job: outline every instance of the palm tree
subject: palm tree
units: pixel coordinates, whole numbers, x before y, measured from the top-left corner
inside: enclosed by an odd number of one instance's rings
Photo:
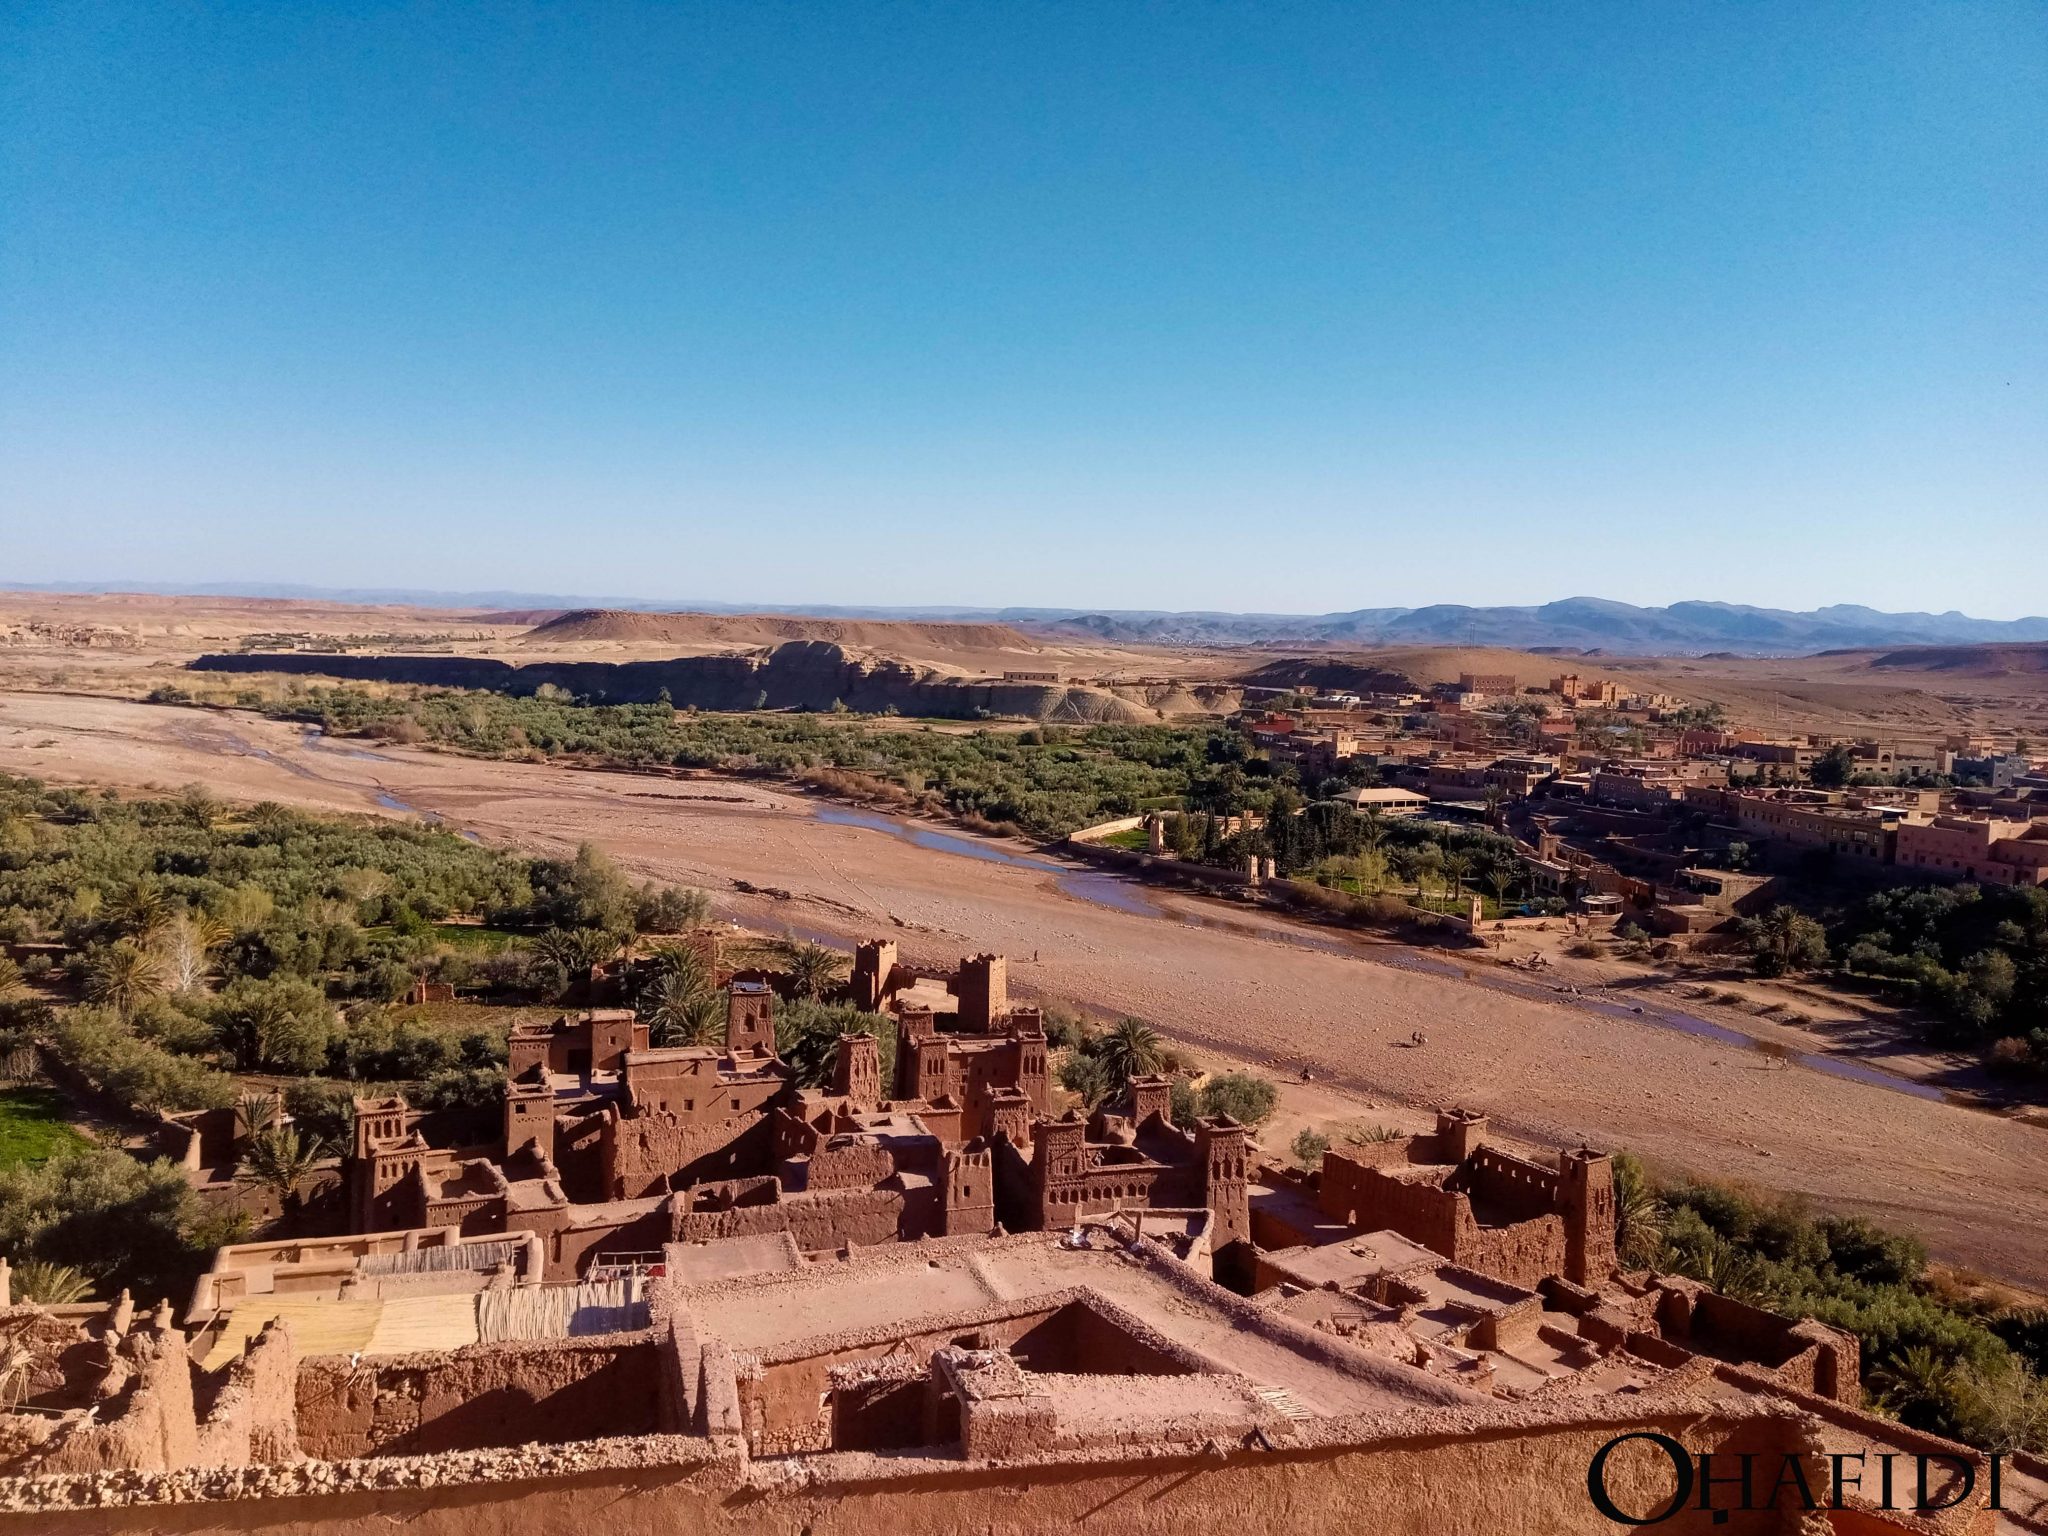
[[[1163,1045],[1155,1030],[1140,1020],[1126,1017],[1103,1037],[1096,1054],[1104,1072],[1106,1086],[1112,1096],[1124,1093],[1133,1078],[1152,1074],[1159,1070],[1164,1059]]]
[[[124,940],[101,952],[89,965],[86,981],[86,995],[90,1001],[112,1008],[125,1019],[132,1016],[142,1005],[163,996],[168,989],[168,980],[159,955]]]
[[[1472,870],[1474,863],[1468,854],[1461,852],[1452,852],[1443,858],[1443,869],[1446,876],[1452,883],[1454,888],[1453,895],[1459,898],[1463,897],[1465,880]]]
[[[1617,1254],[1624,1268],[1640,1268],[1654,1265],[1663,1249],[1667,1217],[1667,1209],[1656,1197],[1639,1165],[1628,1157],[1616,1158],[1613,1168],[1613,1184],[1615,1207],[1615,1242]]]
[[[303,1135],[296,1127],[272,1127],[249,1137],[236,1171],[236,1181],[266,1189],[276,1195],[287,1223],[298,1207],[298,1187],[315,1173],[317,1166],[331,1154],[327,1144],[317,1137]]]
[[[270,1058],[273,1044],[281,1041],[296,1022],[295,1015],[283,997],[273,990],[256,990],[245,996],[237,996],[238,989],[231,991],[215,1017],[216,1036],[232,1057],[238,1071],[255,1073]]]
[[[154,880],[138,879],[119,892],[105,908],[106,918],[141,947],[152,947],[160,940],[177,916],[177,910],[161,887]]]
[[[1901,1418],[1921,1405],[1942,1403],[1948,1398],[1954,1372],[1953,1366],[1928,1345],[1914,1345],[1888,1355],[1873,1372],[1874,1399],[1880,1410]]]
[[[640,1012],[649,1024],[653,1043],[661,1047],[714,1044],[722,1037],[727,1012],[719,995],[686,973],[672,972],[658,976],[640,995]]]
[[[5,956],[0,956],[0,1003],[5,1003],[13,999],[25,986],[23,971],[16,962]]]
[[[276,1128],[280,1118],[280,1105],[277,1096],[258,1093],[246,1093],[239,1100],[241,1118],[247,1134],[257,1136]]]
[[[700,952],[687,944],[670,943],[658,946],[650,951],[643,962],[651,981],[673,976],[684,978],[690,987],[697,990],[711,990],[713,979]]]
[[[1377,854],[1381,847],[1385,832],[1384,819],[1381,812],[1366,808],[1359,813],[1359,824],[1362,846],[1369,852]]]
[[[1519,878],[1515,867],[1503,861],[1497,861],[1488,867],[1484,877],[1495,898],[1497,907],[1505,907],[1508,892]]]
[[[74,1267],[37,1260],[30,1260],[12,1269],[11,1278],[12,1294],[16,1301],[31,1300],[46,1306],[68,1305],[89,1299],[94,1286],[90,1277]]]
[[[1484,793],[1485,819],[1488,826],[1499,827],[1502,817],[1502,811],[1505,801],[1505,793],[1501,785],[1489,782]]]
[[[828,947],[807,941],[785,938],[779,946],[784,971],[797,995],[814,1001],[821,1000],[826,992],[836,986],[846,961],[844,956]]]
[[[557,975],[557,992],[565,995],[577,987],[588,987],[594,968],[612,958],[621,946],[617,937],[600,929],[552,927],[539,935],[531,943],[532,952]]]

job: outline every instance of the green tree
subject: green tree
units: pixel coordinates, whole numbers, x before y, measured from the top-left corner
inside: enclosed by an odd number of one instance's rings
[[[1198,1100],[1201,1115],[1211,1118],[1225,1115],[1242,1125],[1256,1126],[1271,1116],[1277,1104],[1277,1088],[1269,1081],[1239,1071],[1212,1076],[1201,1088]]]
[[[1106,1096],[1113,1097],[1124,1094],[1133,1078],[1150,1075],[1159,1071],[1164,1062],[1164,1048],[1159,1036],[1150,1026],[1134,1018],[1125,1018],[1100,1037],[1093,1055],[1101,1065]]]
[[[238,1071],[270,1070],[300,1076],[323,1067],[335,1028],[335,1013],[319,987],[296,976],[280,976],[262,980],[244,978],[230,985],[213,1006],[212,1018],[216,1039]]]
[[[320,1164],[332,1155],[331,1149],[321,1140],[293,1126],[272,1126],[249,1137],[237,1166],[236,1177],[239,1182],[264,1189],[277,1198],[287,1226],[293,1225],[300,1207],[300,1188],[314,1175]]]
[[[1782,903],[1758,918],[1743,920],[1740,931],[1749,944],[1753,967],[1759,975],[1768,977],[1815,969],[1827,963],[1828,951],[1825,931],[1817,921]]]
[[[159,955],[126,939],[99,952],[87,965],[85,991],[88,1000],[112,1009],[125,1019],[133,1016],[144,1004],[166,995],[170,981]]]
[[[1297,1165],[1305,1169],[1314,1170],[1320,1168],[1324,1157],[1330,1146],[1330,1140],[1327,1135],[1305,1126],[1295,1137],[1291,1146],[1291,1153]]]
[[[817,1002],[838,984],[841,973],[847,966],[847,959],[843,954],[826,946],[803,940],[786,938],[777,946],[784,973],[789,977],[791,987],[798,997]]]
[[[1856,759],[1853,749],[1845,743],[1835,743],[1814,758],[1809,769],[1809,779],[1818,788],[1841,788],[1849,783],[1856,770]]]
[[[182,1174],[166,1160],[146,1165],[121,1152],[98,1148],[52,1159],[38,1167],[19,1166],[0,1170],[0,1249],[19,1261],[36,1260],[72,1267],[91,1277],[102,1294],[128,1287],[140,1301],[181,1293],[197,1271],[196,1241],[204,1213]]]

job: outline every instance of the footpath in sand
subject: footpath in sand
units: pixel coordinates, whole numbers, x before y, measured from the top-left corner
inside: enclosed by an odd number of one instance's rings
[[[1575,1005],[1416,968],[1408,954],[1187,898],[1161,895],[1006,846],[902,829],[777,790],[717,779],[683,780],[470,759],[335,741],[258,717],[45,694],[0,694],[0,771],[166,791],[193,781],[228,799],[270,799],[319,809],[429,814],[490,841],[550,852],[594,840],[642,876],[704,886],[734,918],[837,938],[893,933],[909,960],[952,964],[963,952],[1006,952],[1017,987],[1150,1019],[1172,1036],[1290,1071],[1306,1063],[1327,1083],[1423,1105],[1446,1102],[1483,1109],[1525,1139],[1628,1149],[1669,1165],[1806,1195],[1831,1208],[1864,1212],[1920,1233],[1940,1255],[2034,1289],[2048,1287],[2048,1131],[2007,1118],[1771,1061],[1757,1052]],[[790,891],[791,901],[734,894],[733,880]]]

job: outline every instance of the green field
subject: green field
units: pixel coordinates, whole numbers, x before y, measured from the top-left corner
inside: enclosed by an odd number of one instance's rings
[[[41,1163],[60,1153],[82,1149],[92,1144],[66,1121],[67,1100],[48,1088],[21,1087],[0,1090],[0,1168]]]
[[[458,948],[495,953],[530,936],[512,930],[472,924],[442,922],[430,925],[436,939]]]

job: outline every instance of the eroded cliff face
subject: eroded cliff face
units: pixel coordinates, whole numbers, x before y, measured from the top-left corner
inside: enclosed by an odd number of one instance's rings
[[[981,682],[914,668],[894,660],[856,658],[834,643],[795,640],[758,653],[626,662],[538,662],[523,664],[471,657],[284,653],[210,654],[193,661],[193,670],[233,673],[280,673],[494,691],[526,696],[549,684],[593,703],[655,702],[664,691],[676,706],[713,710],[768,708],[831,709],[836,702],[858,712],[961,718],[995,715],[1076,721],[1139,721],[1157,718],[1153,710],[1107,690],[1051,684]]]

